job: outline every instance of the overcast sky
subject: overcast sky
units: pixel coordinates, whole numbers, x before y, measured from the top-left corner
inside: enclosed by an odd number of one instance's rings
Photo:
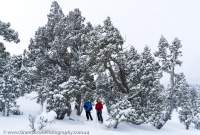
[[[185,73],[189,82],[196,84],[196,83],[200,84],[200,13],[200,0],[57,0],[66,15],[71,10],[78,8],[82,11],[82,15],[86,17],[86,21],[89,21],[93,24],[102,24],[103,20],[108,16],[110,16],[114,24],[121,32],[126,41],[125,45],[133,45],[137,50],[141,51],[146,44],[151,47],[153,52],[156,49],[160,36],[164,35],[170,43],[176,36],[182,41],[183,47],[183,66],[179,69]],[[35,32],[39,26],[43,26],[47,21],[47,15],[49,11],[52,0],[0,0],[0,20],[6,22],[11,22],[11,25],[19,34],[21,41],[18,45],[6,43],[5,42],[7,50],[14,54],[19,54],[23,52],[23,49],[27,48],[30,38],[33,37]]]

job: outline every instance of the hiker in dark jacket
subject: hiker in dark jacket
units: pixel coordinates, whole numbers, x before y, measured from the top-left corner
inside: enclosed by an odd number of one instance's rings
[[[98,121],[102,123],[103,123],[103,119],[102,114],[103,105],[101,101],[99,100],[97,100],[97,102],[95,106],[95,108],[97,112]]]
[[[91,119],[92,121],[93,119],[91,115],[92,105],[93,104],[89,101],[87,101],[83,104],[85,105],[83,106],[85,110],[86,114],[86,116],[87,120]]]

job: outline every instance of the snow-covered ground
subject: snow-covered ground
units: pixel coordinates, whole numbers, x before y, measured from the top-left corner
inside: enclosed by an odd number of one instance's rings
[[[193,127],[189,130],[185,130],[184,125],[180,124],[176,114],[175,112],[171,120],[165,126],[165,127],[160,130],[155,129],[155,128],[150,125],[141,125],[137,126],[132,124],[125,123],[121,123],[117,129],[108,128],[103,124],[98,123],[95,112],[93,109],[92,113],[94,120],[92,121],[86,121],[85,115],[84,111],[83,113],[80,117],[73,115],[71,116],[76,120],[68,120],[70,119],[66,118],[63,120],[56,120],[50,124],[46,126],[43,130],[48,131],[58,131],[57,133],[66,131],[67,134],[69,134],[69,130],[73,135],[73,132],[82,131],[91,135],[199,135],[200,131],[196,130]],[[21,131],[31,131],[30,127],[29,126],[28,115],[30,114],[34,116],[39,115],[42,111],[42,109],[40,105],[36,104],[36,100],[34,97],[37,95],[34,93],[27,95],[18,99],[18,103],[21,107],[20,108],[21,111],[23,111],[23,115],[6,117],[0,116],[0,134],[8,134],[9,131],[19,131],[19,135]],[[107,115],[105,110],[103,114],[104,119],[106,119]]]

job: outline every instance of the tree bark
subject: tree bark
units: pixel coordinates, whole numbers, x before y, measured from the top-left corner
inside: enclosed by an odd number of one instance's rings
[[[116,74],[112,68],[112,66],[110,62],[109,63],[109,67],[106,62],[104,65],[106,69],[108,69],[113,79],[113,80],[118,87],[119,89],[122,93],[126,93],[127,95],[128,91],[123,85],[122,82],[121,82],[117,79]]]
[[[113,128],[117,128],[119,124],[119,120],[115,120],[115,124]]]
[[[81,102],[82,98],[81,100],[81,95],[78,95],[76,98],[76,103],[75,107],[77,111],[77,115],[80,116],[82,112],[81,106]]]

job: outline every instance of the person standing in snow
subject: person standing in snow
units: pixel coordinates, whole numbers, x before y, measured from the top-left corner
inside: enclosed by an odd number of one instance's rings
[[[102,114],[103,105],[101,101],[101,100],[98,99],[96,104],[95,107],[95,108],[97,112],[98,121],[102,123],[103,123],[103,119]]]
[[[84,107],[86,113],[86,117],[88,121],[89,119],[92,120],[93,120],[92,115],[91,117],[92,104],[89,100],[85,102],[83,107]]]

